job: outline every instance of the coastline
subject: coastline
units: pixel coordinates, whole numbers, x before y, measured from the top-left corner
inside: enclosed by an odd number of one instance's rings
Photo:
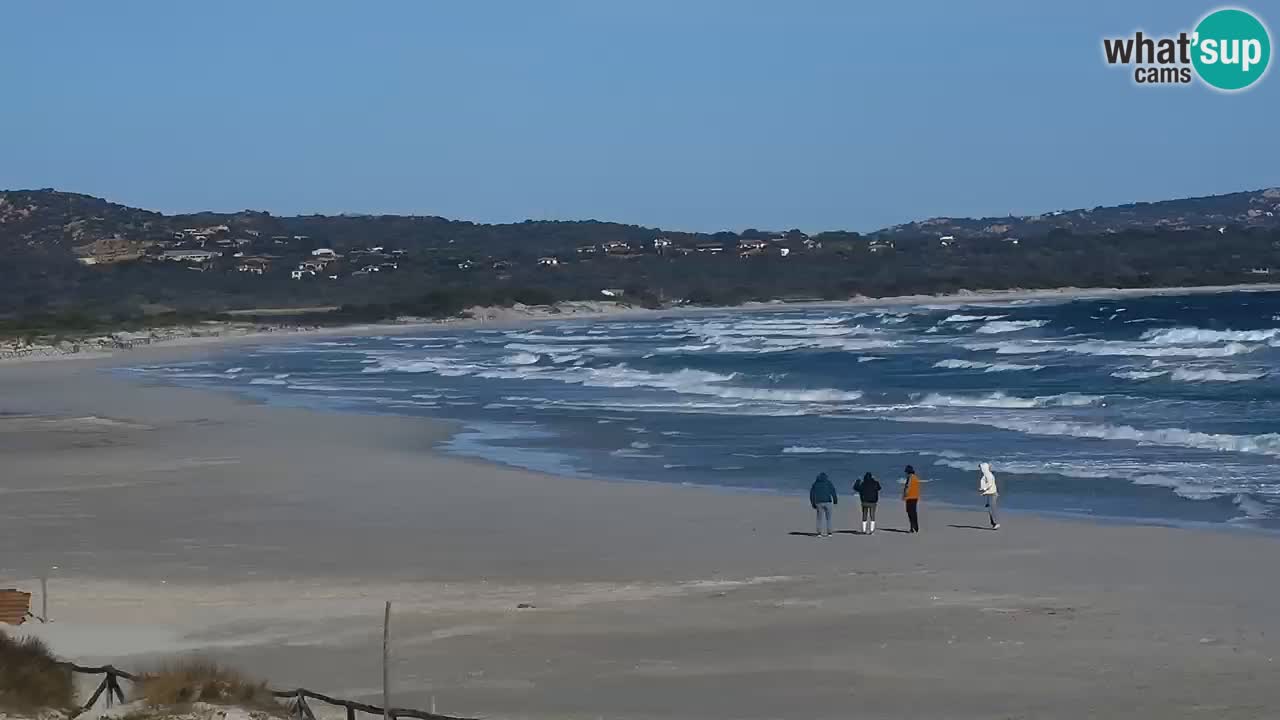
[[[1280,655],[1280,626],[1271,608],[1280,580],[1254,566],[1275,548],[1273,536],[1015,515],[1001,532],[982,531],[981,511],[924,505],[924,534],[906,536],[898,503],[886,502],[876,536],[807,537],[814,516],[801,498],[645,482],[609,482],[553,476],[440,454],[434,447],[453,430],[444,420],[282,408],[223,393],[137,382],[100,371],[120,358],[12,365],[0,371],[0,412],[0,437],[9,472],[4,482],[3,577],[26,590],[53,564],[51,625],[27,626],[76,659],[142,668],[174,654],[200,652],[283,686],[308,686],[352,698],[377,699],[374,668],[382,600],[395,603],[397,704],[427,706],[437,698],[442,712],[503,717],[847,717],[855,706],[867,717],[1200,717],[1251,717],[1280,702],[1280,690],[1260,681]],[[217,345],[144,350],[148,359],[208,352]],[[857,526],[848,498],[838,507],[842,528]]]
[[[595,320],[606,321],[630,317],[645,318],[677,317],[691,314],[734,312],[779,312],[829,308],[833,309],[932,304],[947,305],[1048,301],[1211,294],[1231,292],[1280,292],[1280,283],[1151,288],[1062,288],[1038,290],[966,290],[940,295],[905,295],[880,298],[856,297],[843,300],[790,302],[784,301],[750,302],[734,306],[686,306],[651,309],[613,302],[591,301],[570,301],[551,306],[517,306],[510,308],[470,308],[465,317],[430,320],[414,318],[378,323],[307,327],[242,324],[227,322],[138,331],[127,336],[153,336],[157,332],[173,333],[172,339],[147,339],[140,348],[184,348],[271,341],[303,341],[313,338],[339,336],[353,337],[461,328],[490,327],[504,328],[549,321]],[[0,352],[0,368],[11,364],[76,358],[89,359],[108,357],[137,349],[112,347],[111,332],[84,343],[98,349],[69,352],[54,346],[44,346],[21,354]]]

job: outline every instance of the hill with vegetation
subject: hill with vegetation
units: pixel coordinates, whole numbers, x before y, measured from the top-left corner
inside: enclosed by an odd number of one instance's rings
[[[810,236],[798,230],[693,233],[590,220],[483,224],[429,216],[355,215],[277,216],[261,211],[167,215],[84,195],[45,189],[0,192],[0,251],[5,279],[0,285],[0,329],[62,324],[87,326],[269,307],[341,306],[334,319],[374,319],[399,314],[445,316],[471,305],[618,298],[646,305],[685,303],[731,304],[748,300],[838,298],[985,289],[1204,285],[1266,281],[1280,265],[1280,190],[1270,189],[1216,196],[1002,218],[937,218],[866,233],[831,231]]]

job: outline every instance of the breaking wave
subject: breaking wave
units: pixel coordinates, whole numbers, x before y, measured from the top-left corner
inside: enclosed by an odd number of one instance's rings
[[[1118,341],[1087,341],[1075,343],[1048,340],[1036,341],[1032,340],[997,343],[966,343],[961,346],[967,349],[978,351],[993,351],[1000,355],[1025,354],[1064,353],[1101,356],[1184,357],[1226,357],[1250,353],[1258,350],[1260,346],[1232,342],[1220,347],[1153,346],[1148,344]]]
[[[954,359],[949,359],[935,362],[932,367],[946,369],[970,369],[981,370],[988,373],[997,372],[1024,371],[1036,371],[1041,370],[1046,366],[1040,365],[1032,365],[1012,363],[992,363]]]
[[[1213,369],[1195,369],[1177,368],[1170,373],[1171,380],[1186,382],[1244,382],[1259,379],[1265,376],[1266,372],[1230,372]]]
[[[919,400],[919,405],[926,407],[963,407],[1021,409],[1051,407],[1077,407],[1093,405],[1103,400],[1103,396],[1087,395],[1074,393],[1028,398],[1010,396],[1000,391],[980,396],[960,396],[937,393],[929,393]]]
[[[1025,321],[995,321],[987,322],[975,331],[980,334],[998,334],[1022,331],[1023,330],[1039,328],[1048,324],[1048,320],[1027,320]]]
[[[1141,429],[1126,425],[1093,424],[1067,421],[1021,419],[944,417],[940,418],[924,418],[917,416],[904,416],[896,419],[911,422],[937,422],[953,424],[977,424],[1036,436],[1060,436],[1113,441],[1125,441],[1147,445],[1245,453],[1280,457],[1280,434],[1240,435],[1197,432],[1181,428]]]
[[[1140,337],[1143,341],[1155,344],[1168,345],[1199,345],[1225,343],[1264,342],[1280,337],[1280,328],[1245,331],[1223,331],[1194,328],[1173,328],[1147,331]]]

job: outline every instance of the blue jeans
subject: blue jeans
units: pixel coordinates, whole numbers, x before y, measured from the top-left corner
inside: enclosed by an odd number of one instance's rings
[[[816,531],[819,535],[823,534],[823,526],[825,518],[825,531],[828,535],[832,533],[832,513],[833,503],[818,503],[815,508],[816,512]]]

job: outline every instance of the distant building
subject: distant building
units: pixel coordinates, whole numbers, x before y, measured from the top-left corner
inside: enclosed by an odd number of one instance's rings
[[[611,241],[603,245],[603,251],[607,254],[629,254],[632,250],[629,244],[621,241]]]
[[[786,257],[790,255],[791,249],[784,247],[779,248],[779,253],[781,257]]]
[[[724,249],[723,245],[719,243],[704,243],[696,246],[696,251],[700,253],[722,253]]]
[[[458,263],[457,266],[459,270],[469,270],[475,267],[478,264],[473,261],[469,260],[465,260],[465,261]]]
[[[599,247],[595,245],[589,245],[587,246],[582,246],[577,248],[576,251],[579,254],[595,254],[599,252]]]
[[[206,262],[221,257],[221,253],[212,251],[200,250],[169,250],[163,252],[160,257],[162,260],[180,262]]]
[[[237,267],[237,272],[242,272],[259,275],[263,275],[270,266],[270,260],[263,258],[247,257],[249,258],[243,258]]]
[[[549,256],[547,257],[538,258],[538,265],[545,267],[552,267],[560,265],[558,258]]]
[[[625,294],[623,289],[611,288],[609,289],[602,289],[601,292],[602,295],[607,297],[616,298],[621,297]]]
[[[312,251],[311,254],[313,257],[326,258],[332,259],[337,257],[336,252],[330,248],[320,248]],[[306,236],[295,236],[296,239]]]
[[[653,248],[658,254],[662,254],[673,245],[672,241],[664,237],[653,239]]]

